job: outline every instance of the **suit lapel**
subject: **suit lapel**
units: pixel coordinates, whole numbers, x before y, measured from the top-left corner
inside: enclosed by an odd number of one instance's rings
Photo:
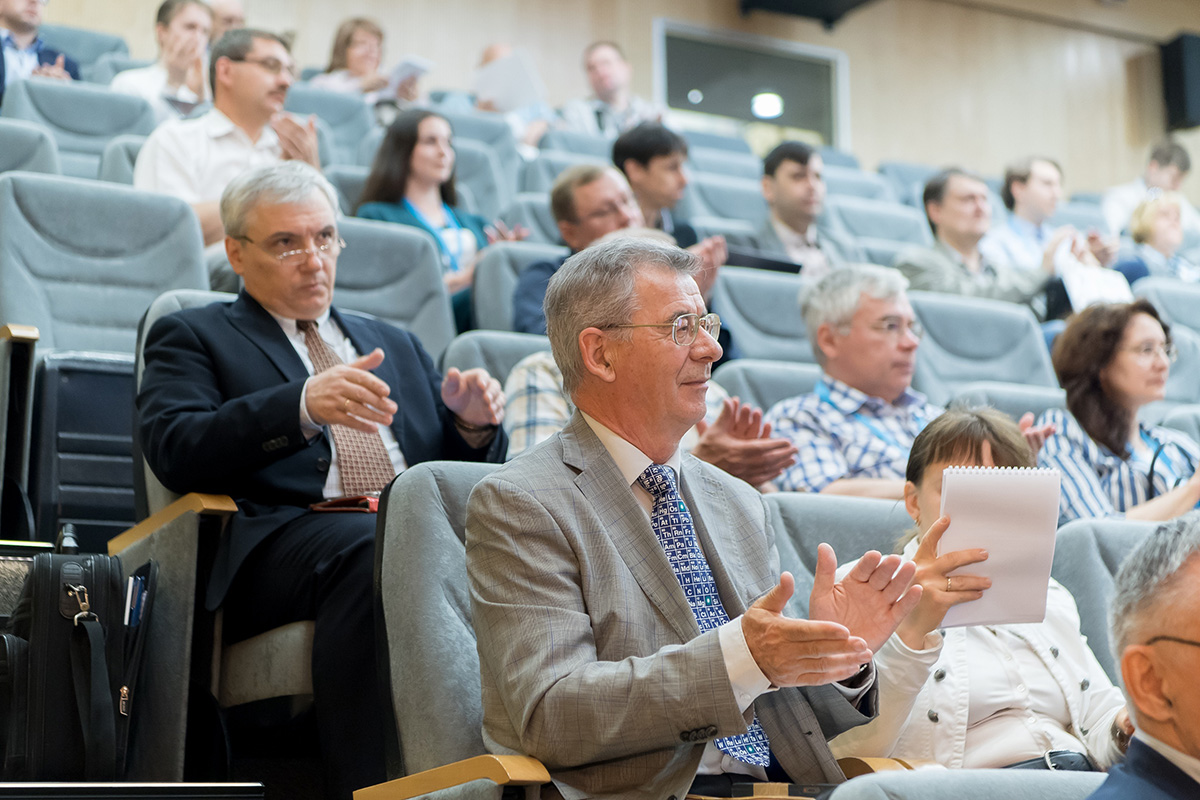
[[[722,603],[728,616],[732,619],[745,612],[746,606],[728,570],[739,570],[740,564],[727,541],[720,543],[709,534],[709,524],[715,530],[731,531],[737,529],[727,517],[729,505],[725,500],[722,487],[690,463],[692,456],[684,455],[681,464],[681,495],[691,514],[698,539],[710,567]]]
[[[309,375],[302,360],[276,320],[256,301],[243,291],[227,311],[230,323],[246,337],[250,345],[262,351],[287,381],[305,380]]]
[[[646,596],[668,621],[681,641],[690,641],[700,634],[695,617],[644,512],[607,451],[580,414],[576,412],[561,435],[565,464],[579,471],[575,482],[599,518],[605,532]]]

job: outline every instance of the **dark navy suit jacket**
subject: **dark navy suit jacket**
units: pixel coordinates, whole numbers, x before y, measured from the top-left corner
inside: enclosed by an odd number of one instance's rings
[[[1110,769],[1106,780],[1087,800],[1174,800],[1200,797],[1200,785],[1164,757],[1135,737],[1131,742],[1124,761]]]
[[[38,64],[43,65],[54,64],[61,52],[41,45],[38,51]],[[64,57],[64,67],[74,80],[80,80],[79,65],[69,57]],[[2,101],[6,83],[6,68],[4,59],[0,56],[0,103]]]
[[[321,500],[332,453],[328,431],[307,440],[298,420],[301,391],[309,372],[275,319],[244,291],[235,302],[185,310],[159,319],[149,331],[144,349],[145,369],[137,402],[140,441],[147,461],[162,483],[179,494],[191,491],[232,495],[239,507],[220,546],[207,596],[210,609],[220,604],[239,566],[258,543]],[[441,376],[414,335],[377,319],[334,310],[330,314],[360,354],[381,347],[386,360],[373,372],[391,387],[390,397],[399,405],[391,427],[408,465],[442,459],[501,462],[508,444],[502,429],[487,448],[473,449],[461,438],[440,396]]]

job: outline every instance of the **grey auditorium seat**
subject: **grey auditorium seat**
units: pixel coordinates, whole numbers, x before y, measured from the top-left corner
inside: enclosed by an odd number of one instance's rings
[[[1008,414],[1018,421],[1025,412],[1031,412],[1037,417],[1047,410],[1066,407],[1065,391],[1058,387],[1040,386],[988,381],[979,381],[964,385],[956,391],[952,403],[966,405],[984,405],[993,407]]]
[[[804,282],[798,275],[745,268],[723,267],[719,273],[712,293],[711,306],[721,317],[723,326],[727,326],[744,358],[808,362],[815,360],[799,308],[799,294]]]
[[[61,170],[56,143],[44,127],[29,121],[14,119],[0,119],[0,173],[11,171],[24,171],[51,174],[60,174]]]
[[[922,208],[922,201],[921,192],[925,183],[931,177],[939,172],[939,168],[935,166],[896,161],[886,161],[879,164],[878,172],[891,182],[895,195],[899,201],[918,209]]]
[[[861,170],[861,165],[859,159],[853,153],[831,146],[826,145],[818,148],[817,152],[821,156],[825,166],[831,166],[844,169]]]
[[[130,57],[126,54],[114,51],[101,55],[82,77],[90,82],[106,86],[110,85],[115,76],[124,71],[151,66],[156,61],[149,59],[136,59]]]
[[[354,164],[360,144],[375,125],[371,109],[360,96],[315,88],[302,84],[295,84],[288,90],[285,105],[286,110],[299,115],[315,115],[326,123],[332,135],[333,164]]]
[[[496,160],[500,177],[499,184],[500,194],[498,207],[503,207],[510,202],[519,185],[519,176],[522,160],[510,127],[501,115],[487,112],[447,112],[442,113],[451,125],[456,146],[463,140],[474,140],[489,145]]]
[[[986,380],[1054,388],[1058,385],[1040,328],[1028,307],[1008,302],[936,293],[913,291],[908,295],[916,316],[927,332],[918,349],[913,385],[935,404],[944,405],[966,384]]]
[[[562,239],[550,208],[549,195],[544,193],[531,193],[523,192],[516,195],[509,204],[500,213],[498,218],[511,228],[520,224],[531,232],[525,242],[546,245],[559,245]]]
[[[452,367],[462,370],[482,368],[503,384],[512,368],[523,358],[537,352],[550,351],[549,338],[540,335],[490,330],[476,330],[460,334],[452,341],[443,354],[441,367],[443,372]]]
[[[695,173],[721,174],[753,180],[759,180],[763,173],[763,164],[761,159],[753,154],[728,150],[697,146],[689,149],[688,160]]]
[[[1081,631],[1097,659],[1115,685],[1121,685],[1120,665],[1114,659],[1110,644],[1108,614],[1114,590],[1114,577],[1124,558],[1160,523],[1111,519],[1083,519],[1069,522],[1057,531],[1051,575],[1072,594],[1080,613]]]
[[[758,406],[765,412],[782,400],[812,391],[821,376],[821,369],[815,364],[799,363],[743,358],[725,362],[715,370],[712,379],[731,395]]]
[[[588,154],[542,149],[536,158],[525,163],[521,176],[521,192],[549,193],[558,175],[567,168],[581,164],[589,164],[603,166],[610,163],[607,159]]]
[[[739,136],[732,136],[702,131],[689,131],[681,131],[690,147],[700,147],[725,150],[741,153],[753,153],[747,141]]]
[[[120,134],[148,135],[156,125],[155,115],[149,103],[142,98],[114,93],[106,88],[79,82],[66,82],[43,78],[33,78],[11,84],[5,91],[0,117],[25,120],[45,126],[52,134],[57,144],[63,174],[76,177],[97,178],[101,153],[111,139]]]
[[[30,496],[36,506],[39,537],[52,541],[61,522],[75,522],[84,547],[97,551],[110,536],[133,523],[133,502],[130,431],[134,350],[138,320],[151,301],[166,289],[207,287],[198,222],[186,203],[171,197],[145,194],[119,185],[24,173],[0,175],[0,322],[33,325],[39,330],[36,384],[26,397],[15,400],[35,410],[31,446]]]
[[[538,145],[541,150],[559,151],[585,155],[606,160],[610,160],[614,140],[601,135],[592,135],[552,128],[544,134]]]
[[[1060,205],[1049,223],[1054,226],[1071,225],[1085,235],[1090,231],[1096,231],[1103,235],[1108,235],[1112,232],[1099,205],[1088,203],[1068,202]]]
[[[128,47],[123,37],[83,28],[51,24],[42,24],[38,30],[38,34],[48,47],[60,51],[73,59],[79,65],[81,78],[90,80],[90,68],[108,54],[128,56]]]
[[[1159,424],[1183,433],[1190,437],[1193,441],[1200,442],[1200,404],[1193,403],[1176,406],[1166,413]]]
[[[677,209],[679,219],[686,219],[707,216],[746,221],[757,227],[766,220],[768,213],[766,202],[762,195],[760,180],[726,175],[696,173],[692,178]]]
[[[333,164],[324,168],[323,173],[337,191],[340,206],[343,214],[350,216],[355,215],[369,172],[367,168],[355,165],[341,164]]]
[[[1200,334],[1182,325],[1177,325],[1171,329],[1172,340],[1178,353],[1177,359],[1171,366],[1165,390],[1165,400],[1143,406],[1139,413],[1139,419],[1148,424],[1159,424],[1176,406],[1200,403]]]
[[[427,232],[409,226],[354,218],[342,218],[338,228],[347,245],[339,256],[335,288],[335,302],[339,307],[371,314],[412,332],[436,362],[456,333],[450,302],[442,280],[442,261],[436,244]]]
[[[526,242],[498,242],[485,249],[476,267],[473,300],[476,325],[481,329],[511,331],[513,320],[513,294],[520,271],[534,262],[555,260],[567,254],[566,247],[524,241]]]
[[[456,153],[455,180],[457,189],[470,197],[470,202],[460,202],[461,206],[468,207],[489,222],[494,221],[514,195],[514,188],[509,184],[497,157],[490,145],[468,138],[455,139],[454,148]]]
[[[1162,277],[1144,277],[1133,287],[1135,295],[1149,300],[1167,323],[1173,326],[1184,326],[1200,334],[1200,286],[1172,278]]]
[[[930,245],[934,242],[924,213],[898,203],[848,195],[830,195],[826,198],[825,212],[818,224],[822,227],[828,227],[848,235],[866,251],[871,262],[890,267],[898,251],[908,244]]]
[[[870,199],[892,202],[897,202],[893,189],[889,181],[881,175],[849,167],[842,167],[827,165],[823,175],[829,195],[864,197]]]
[[[106,144],[100,159],[98,179],[132,186],[134,169],[138,155],[147,138],[146,136],[124,134],[115,137]]]
[[[981,800],[1084,800],[1098,788],[1105,778],[1104,773],[990,769],[986,769],[890,771],[857,777],[841,785],[829,796],[829,800],[960,800],[964,798]]]
[[[372,166],[375,156],[382,141],[386,133],[386,129],[380,126],[376,126],[363,137],[356,152],[356,158],[355,163],[361,166],[369,167]]]

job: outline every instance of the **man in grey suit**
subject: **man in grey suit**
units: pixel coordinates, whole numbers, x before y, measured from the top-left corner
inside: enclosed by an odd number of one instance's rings
[[[909,588],[914,570],[894,557],[868,553],[863,567],[836,583],[834,550],[822,544],[807,620],[783,615],[795,584],[780,568],[767,506],[751,486],[679,451],[679,440],[704,414],[709,372],[722,351],[716,340],[720,321],[706,311],[694,278],[696,258],[678,248],[642,239],[619,239],[575,254],[551,279],[546,298],[548,336],[576,412],[566,428],[481,481],[470,499],[467,523],[468,572],[481,666],[485,743],[494,752],[532,755],[547,765],[554,783],[549,796],[682,798],[691,788],[768,779],[835,783],[844,779],[825,741],[876,713],[872,654],[919,598],[920,587]]]
[[[806,277],[816,280],[845,263],[866,261],[866,255],[854,241],[845,235],[825,228],[818,228],[817,222],[823,210],[826,192],[823,159],[810,145],[794,141],[785,141],[773,149],[764,160],[762,191],[770,211],[769,217],[755,235],[756,249],[766,254],[795,262]]]

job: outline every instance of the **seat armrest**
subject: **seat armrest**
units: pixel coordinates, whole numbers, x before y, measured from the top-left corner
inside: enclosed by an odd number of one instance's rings
[[[9,324],[0,326],[0,479],[9,478],[23,491],[27,487],[29,442],[32,419],[32,399],[35,365],[35,348],[40,335],[36,326]]]
[[[838,759],[838,764],[848,779],[867,774],[886,771],[912,770],[917,766],[928,764],[932,762],[877,757],[846,757]]]
[[[168,524],[189,513],[227,516],[237,511],[237,506],[229,496],[197,493],[190,493],[178,499],[132,528],[108,541],[108,555],[117,555],[131,545],[148,537]]]
[[[483,779],[490,780],[499,785],[521,786],[546,783],[550,781],[549,773],[538,759],[526,756],[496,755],[482,755],[358,790],[353,793],[353,800],[405,800]]]

